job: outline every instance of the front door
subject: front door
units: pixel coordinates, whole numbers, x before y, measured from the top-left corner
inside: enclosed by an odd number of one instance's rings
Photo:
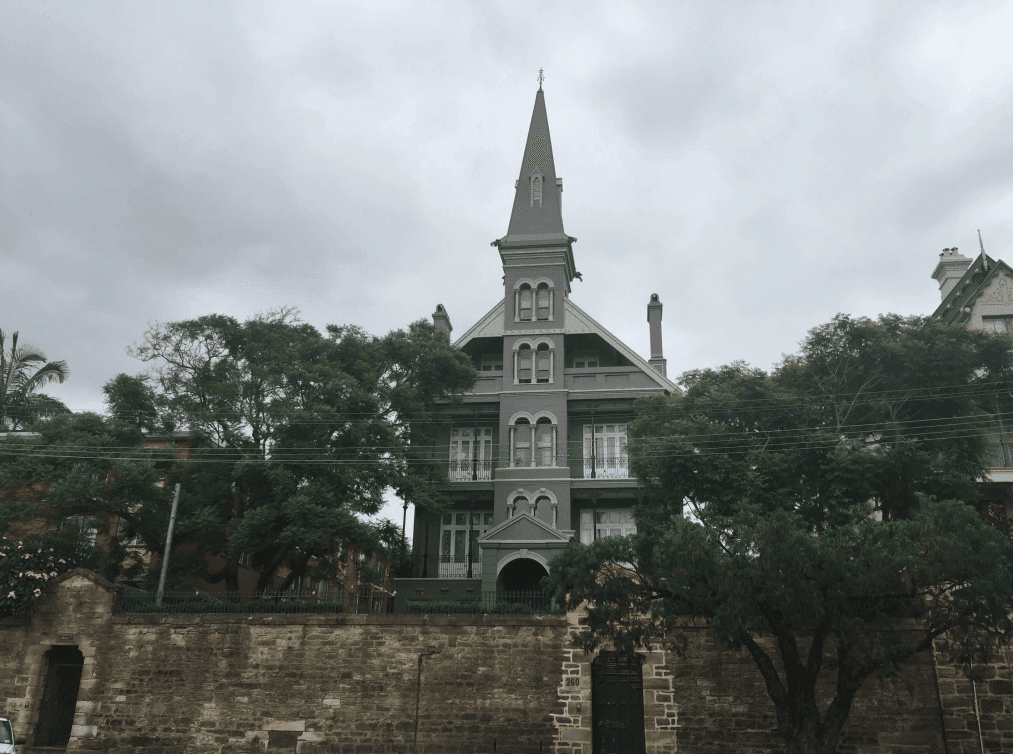
[[[34,746],[66,746],[70,737],[83,666],[83,655],[76,647],[66,646],[55,646],[46,653],[47,670],[44,682]]]
[[[641,658],[637,656],[630,657],[621,652],[601,652],[592,664],[592,708],[593,754],[645,754],[643,688]]]

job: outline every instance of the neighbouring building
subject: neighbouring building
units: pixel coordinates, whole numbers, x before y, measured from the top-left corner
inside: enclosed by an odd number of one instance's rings
[[[996,260],[987,255],[981,243],[981,252],[972,259],[961,255],[956,247],[943,249],[932,276],[939,284],[942,301],[931,316],[947,323],[963,325],[971,329],[1013,334],[1013,269],[1001,260]],[[992,410],[994,419],[990,433],[992,441],[990,469],[983,481],[982,491],[991,515],[1007,520],[1013,518],[1013,424],[1010,419],[1009,401],[996,396]]]
[[[409,599],[455,598],[476,600],[483,594],[535,590],[553,558],[572,538],[587,543],[597,538],[635,533],[632,511],[641,491],[631,474],[626,451],[628,422],[633,418],[636,398],[678,390],[667,376],[662,344],[662,301],[651,293],[647,305],[651,358],[640,357],[570,299],[572,280],[581,278],[574,261],[574,238],[564,231],[561,210],[562,179],[556,175],[543,91],[538,89],[506,235],[492,242],[502,259],[504,298],[454,343],[471,357],[480,376],[472,392],[442,413],[444,423],[434,450],[446,464],[452,508],[439,516],[415,512],[413,578],[398,580],[398,593]],[[449,312],[441,303],[433,315],[435,326],[451,336]]]

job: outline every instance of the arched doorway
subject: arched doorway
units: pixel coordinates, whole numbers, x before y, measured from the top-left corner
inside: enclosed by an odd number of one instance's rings
[[[83,666],[83,656],[76,646],[54,646],[43,655],[46,662],[46,669],[38,720],[33,746],[66,746],[70,737]]]
[[[540,580],[548,575],[547,570],[538,561],[528,558],[518,558],[506,564],[499,573],[498,580],[498,589],[502,592],[525,592],[540,591]]]

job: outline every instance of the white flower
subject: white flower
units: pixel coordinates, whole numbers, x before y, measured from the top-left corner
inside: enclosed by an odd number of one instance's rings
[[[7,594],[7,598],[16,598],[16,595],[14,591],[10,591],[8,595]]]
[[[38,597],[42,594],[41,589],[37,588],[34,590],[34,594],[37,598]]]

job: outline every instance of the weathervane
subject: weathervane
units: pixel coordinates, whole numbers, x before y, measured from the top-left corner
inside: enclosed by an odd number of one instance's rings
[[[539,70],[539,74],[538,78],[539,82],[539,89],[541,92],[542,88],[542,83],[544,80],[543,71],[544,70],[540,68]]]

